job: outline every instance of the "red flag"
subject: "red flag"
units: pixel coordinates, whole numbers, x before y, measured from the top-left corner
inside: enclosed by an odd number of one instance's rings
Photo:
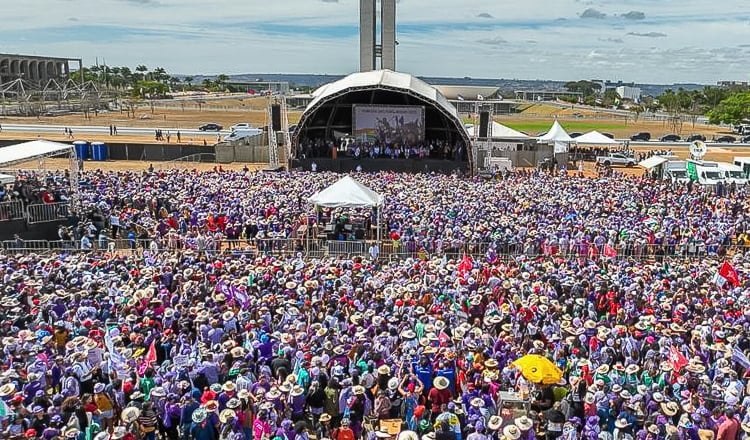
[[[610,246],[605,244],[603,250],[603,255],[606,257],[612,258],[617,256],[617,250],[614,248]]]
[[[157,356],[155,348],[155,338],[151,343],[144,361],[147,366],[147,367],[156,362],[157,358]]]
[[[465,255],[460,263],[458,264],[457,269],[459,275],[463,277],[466,273],[471,271],[473,267],[473,261],[469,255]]]
[[[735,268],[725,261],[719,268],[717,276],[715,280],[719,286],[723,286],[724,284],[728,284],[735,287],[740,285],[738,274]]]
[[[668,361],[672,368],[674,372],[679,372],[682,368],[688,364],[687,358],[680,352],[679,352],[675,346],[672,346],[670,350]]]

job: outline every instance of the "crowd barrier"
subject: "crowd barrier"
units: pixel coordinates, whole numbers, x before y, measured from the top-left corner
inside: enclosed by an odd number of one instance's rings
[[[571,259],[578,258],[609,260],[646,260],[657,261],[679,259],[697,259],[726,256],[741,252],[750,251],[750,247],[738,244],[727,246],[703,243],[691,243],[676,245],[635,244],[623,243],[612,247],[605,245],[580,245],[564,248],[522,244],[512,244],[492,242],[471,243],[440,249],[416,246],[412,243],[389,240],[382,240],[378,246],[378,256],[385,260],[441,258],[459,260],[468,255],[476,260],[491,261],[525,260],[550,257]],[[290,239],[208,240],[189,239],[153,241],[149,239],[129,239],[91,238],[91,249],[81,249],[81,240],[9,240],[2,242],[2,249],[9,253],[91,252],[98,251],[113,253],[141,253],[154,250],[192,251],[209,255],[234,254],[254,257],[264,255],[286,258],[300,255],[312,258],[331,256],[351,257],[368,255],[376,240],[348,241]]]
[[[69,208],[69,202],[57,202],[59,203],[41,204],[32,204],[26,207],[26,219],[28,224],[33,224],[58,221],[67,219],[70,213]]]
[[[23,202],[20,200],[15,200],[13,201],[0,202],[0,221],[8,221],[15,220],[24,219],[25,217]]]

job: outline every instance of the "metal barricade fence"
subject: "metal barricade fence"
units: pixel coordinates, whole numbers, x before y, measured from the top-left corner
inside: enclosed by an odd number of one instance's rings
[[[32,204],[27,207],[27,223],[32,224],[57,221],[67,219],[69,215],[69,202],[57,202],[59,203],[43,204]]]
[[[657,245],[636,243],[620,243],[612,247],[603,245],[575,245],[568,248],[512,245],[492,243],[468,243],[460,246],[441,249],[426,249],[412,244],[383,240],[378,247],[380,258],[385,260],[437,258],[458,261],[468,256],[477,261],[518,261],[545,258],[649,261],[690,260],[711,257],[728,258],[738,252],[749,252],[750,247],[740,244],[727,246],[699,243]],[[301,255],[311,258],[331,256],[368,256],[370,246],[376,241],[344,241],[289,239],[283,238],[226,240],[198,242],[194,239],[182,239],[157,243],[157,251],[192,251],[214,256],[223,255],[271,256],[283,258]],[[4,240],[1,247],[8,252],[30,253],[83,251],[80,240],[19,240]],[[141,252],[151,248],[152,239],[92,239],[92,251],[117,252]]]
[[[24,218],[24,211],[23,202],[20,200],[14,200],[12,201],[0,202],[0,221],[8,221],[22,219]]]

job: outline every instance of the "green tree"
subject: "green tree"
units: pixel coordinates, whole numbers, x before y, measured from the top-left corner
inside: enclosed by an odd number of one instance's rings
[[[143,65],[138,65],[135,69],[135,71],[139,73],[136,74],[136,79],[140,81],[146,79],[146,75],[148,71],[149,70],[147,66]]]
[[[750,118],[750,92],[740,92],[732,95],[723,100],[714,108],[708,112],[709,122],[715,124],[719,123],[736,124],[740,124],[746,119]]]
[[[136,97],[143,98],[156,99],[165,98],[170,88],[165,84],[155,81],[150,81],[144,80],[142,81],[138,81],[133,88],[133,92]]]
[[[596,82],[584,80],[578,81],[572,81],[565,84],[564,86],[568,91],[581,93],[584,98],[595,95],[597,93],[601,90],[601,84]]]
[[[186,76],[183,80],[183,81],[189,88],[192,87],[192,82],[194,81],[194,77],[190,76]]]

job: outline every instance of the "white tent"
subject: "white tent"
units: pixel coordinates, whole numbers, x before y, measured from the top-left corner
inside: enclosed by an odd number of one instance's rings
[[[350,208],[373,207],[380,207],[383,203],[383,197],[349,176],[345,176],[327,188],[315,194],[308,199],[310,203],[316,206],[329,207],[346,207]]]
[[[538,138],[538,142],[545,142],[549,144],[554,144],[554,153],[566,153],[569,149],[569,145],[576,142],[576,140],[570,137],[563,127],[559,123],[558,121],[555,121],[549,131],[544,135]]]
[[[490,138],[507,139],[519,139],[517,140],[526,139],[530,139],[530,137],[523,133],[506,126],[497,122],[493,121],[490,130]],[[465,126],[469,136],[474,136],[475,131],[477,128],[474,124],[469,124]]]
[[[597,131],[592,131],[575,138],[575,142],[578,144],[584,144],[607,145],[619,145],[619,142],[604,135]]]
[[[347,208],[363,208],[372,207],[376,208],[377,228],[377,239],[378,247],[380,244],[380,219],[381,211],[384,201],[384,197],[349,176],[345,176],[327,188],[314,194],[307,200],[316,207],[325,207],[334,208],[338,207]]]
[[[650,170],[664,163],[668,162],[668,159],[657,155],[655,155],[644,160],[638,163],[638,165],[648,170]]]
[[[0,174],[0,184],[10,184],[15,182],[16,177],[12,175],[4,174]]]
[[[6,167],[11,165],[28,161],[40,157],[46,157],[58,155],[72,151],[73,145],[43,140],[35,140],[0,148],[0,167]]]

